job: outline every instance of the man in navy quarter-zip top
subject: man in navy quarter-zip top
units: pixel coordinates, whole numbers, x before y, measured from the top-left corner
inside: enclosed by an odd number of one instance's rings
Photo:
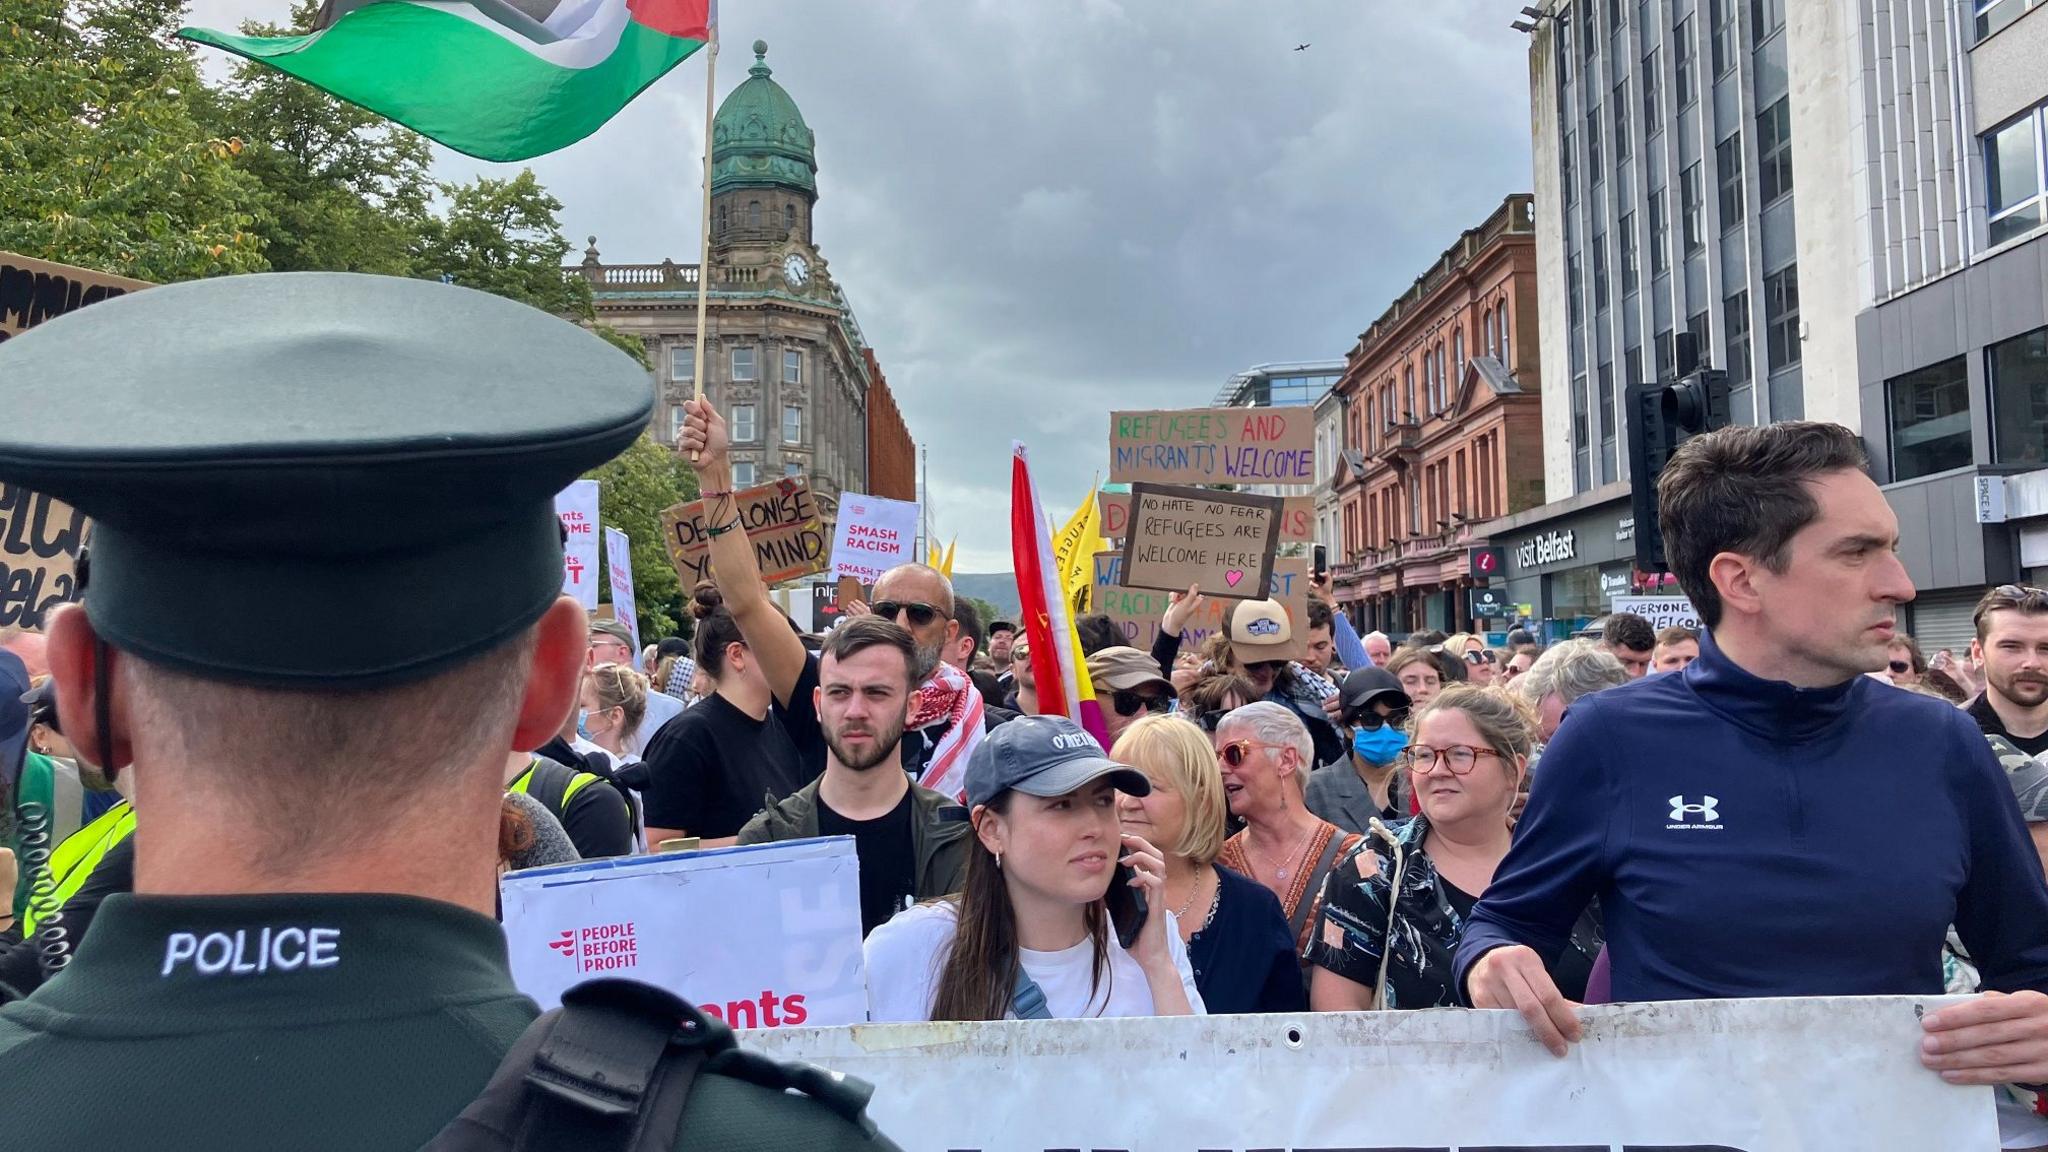
[[[1921,1061],[1954,1084],[2048,1082],[2048,887],[2004,774],[1977,727],[1962,710],[1864,675],[1885,666],[1900,606],[1915,594],[1895,551],[1898,521],[1866,469],[1861,441],[1840,425],[1794,422],[1709,432],[1683,444],[1658,479],[1659,515],[1670,565],[1708,628],[1699,659],[1681,672],[1639,680],[1576,702],[1545,754],[1513,846],[1472,915],[1456,958],[1458,982],[1474,1007],[1519,1009],[1538,1038],[1560,1056],[1581,1029],[1543,967],[1593,898],[1604,913],[1615,1001],[1824,995],[1941,994],[1943,940],[1951,923],[1980,967],[1986,994],[1925,1017]]]

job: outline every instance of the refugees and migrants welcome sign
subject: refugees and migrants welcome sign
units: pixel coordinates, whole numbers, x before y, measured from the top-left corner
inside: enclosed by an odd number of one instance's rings
[[[1919,1016],[1944,1000],[1902,997],[1750,1000],[1614,1005],[1585,1009],[1586,1038],[1562,1060],[1543,1052],[1514,1012],[1448,1009],[1402,1012],[916,1024],[748,1033],[744,1046],[775,1058],[805,1060],[876,1086],[867,1114],[908,1152],[1082,1149],[1162,1150],[1337,1149],[1361,1152],[1971,1152],[2000,1147],[1991,1089],[1950,1086],[1918,1063]]]
[[[1314,484],[1314,417],[1309,407],[1113,412],[1110,418],[1111,483],[1236,484]]]

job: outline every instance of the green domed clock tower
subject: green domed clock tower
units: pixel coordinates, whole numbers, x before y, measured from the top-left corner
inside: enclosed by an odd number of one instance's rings
[[[712,130],[711,228],[704,391],[724,412],[732,438],[736,481],[744,486],[795,475],[807,476],[826,520],[834,520],[840,492],[852,491],[915,500],[912,442],[844,295],[816,246],[812,215],[818,196],[815,136],[792,97],[773,77],[764,42],[756,41],[749,75],[719,104]],[[598,320],[641,338],[655,367],[660,397],[653,430],[657,440],[674,443],[684,403],[692,394],[697,265],[664,260],[658,264],[607,264],[599,258],[594,237],[582,263],[567,270],[589,281]]]

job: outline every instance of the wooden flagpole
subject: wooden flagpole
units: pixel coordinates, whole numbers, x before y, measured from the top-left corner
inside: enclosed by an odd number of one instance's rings
[[[719,31],[714,20],[709,30],[706,90],[701,227],[702,241],[697,283],[696,320],[693,377],[694,397],[701,401],[704,395],[706,330],[709,276],[711,269],[711,226],[712,222],[713,138],[716,104],[715,72],[719,46]]]

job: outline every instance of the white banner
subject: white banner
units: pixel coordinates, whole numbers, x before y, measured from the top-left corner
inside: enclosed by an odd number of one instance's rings
[[[857,1024],[867,1020],[857,862],[851,836],[600,860],[507,874],[501,882],[502,916],[516,986],[546,1008],[556,1006],[563,991],[586,980],[612,976],[636,979],[668,989],[739,1029]]]
[[[1951,1087],[1918,1063],[1919,1013],[1945,1001],[1902,997],[1661,1003],[1588,1008],[1586,1038],[1561,1060],[1545,1053],[1513,1013],[1446,1010],[1358,1014],[898,1025],[749,1034],[743,1042],[774,1057],[806,1059],[877,1086],[868,1114],[906,1151],[1114,1149],[1126,1150],[1323,1149],[1418,1152],[1989,1152],[1999,1147],[1991,1089]]]
[[[840,502],[830,572],[835,577],[851,577],[870,585],[890,568],[913,561],[919,512],[918,504],[847,492]]]
[[[607,525],[604,530],[609,582],[614,618],[623,623],[632,637],[633,665],[637,670],[641,667],[641,653],[630,551],[630,541],[625,531]]]
[[[596,609],[598,602],[598,568],[599,483],[591,479],[579,479],[560,492],[555,499],[556,509],[567,535],[564,551],[564,572],[563,593],[577,599],[588,612]]]
[[[1646,618],[1653,628],[1659,630],[1676,624],[1698,630],[1704,628],[1698,613],[1687,597],[1682,596],[1616,596],[1612,598],[1612,611],[1618,613],[1632,613]]]

